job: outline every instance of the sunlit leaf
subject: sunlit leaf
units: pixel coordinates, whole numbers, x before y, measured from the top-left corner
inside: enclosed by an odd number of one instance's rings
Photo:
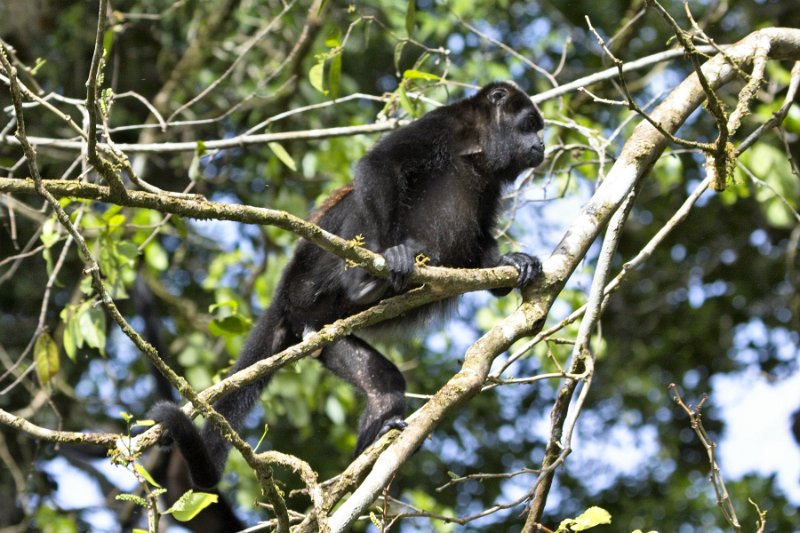
[[[297,170],[296,164],[290,155],[285,149],[282,145],[276,142],[269,142],[268,146],[270,149],[280,160],[283,163],[292,170],[295,171]]]
[[[190,520],[207,507],[212,504],[217,503],[219,495],[200,492],[196,492],[189,490],[180,497],[164,514],[171,514],[176,520],[184,522]]]
[[[34,357],[37,376],[42,385],[47,384],[59,372],[59,358],[58,349],[56,343],[48,333],[42,333],[37,337],[34,347]]]
[[[148,483],[152,485],[158,487],[162,486],[156,482],[151,475],[141,464],[137,463],[133,466],[139,474],[143,476]]]
[[[153,241],[146,246],[144,250],[144,254],[147,264],[156,270],[163,271],[167,269],[168,265],[168,257],[165,251],[157,242]]]
[[[412,69],[408,69],[403,72],[403,79],[421,79],[431,81],[437,81],[441,79],[440,77],[434,74]]]
[[[309,71],[309,81],[314,88],[323,94],[328,94],[324,87],[324,62],[320,62],[311,67]]]

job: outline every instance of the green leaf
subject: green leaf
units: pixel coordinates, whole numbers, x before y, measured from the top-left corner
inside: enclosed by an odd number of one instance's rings
[[[406,12],[405,23],[407,33],[410,37],[413,34],[415,21],[415,14],[416,10],[415,5],[415,0],[408,0],[407,8]]]
[[[141,464],[137,463],[133,466],[139,474],[143,476],[148,483],[156,487],[161,488],[161,485],[156,482],[151,475]]]
[[[403,79],[419,79],[431,81],[438,81],[442,78],[434,74],[412,69],[408,69],[403,72]]]
[[[402,40],[395,45],[394,54],[394,62],[395,70],[399,76],[400,70],[400,65],[404,48],[408,41]]]
[[[218,310],[224,310],[229,309],[233,314],[237,313],[239,305],[239,301],[232,299],[222,301],[209,305],[209,312],[212,313]]]
[[[342,54],[338,53],[333,57],[329,73],[329,85],[331,96],[336,99],[340,94],[342,63]]]
[[[606,510],[596,506],[592,506],[576,518],[569,518],[562,521],[556,533],[565,533],[569,531],[575,532],[588,530],[599,525],[611,523],[611,516]]]
[[[196,493],[190,489],[180,497],[164,514],[172,514],[175,519],[182,522],[189,521],[204,509],[210,505],[218,502],[218,495],[200,492]]]
[[[41,241],[46,248],[50,248],[59,240],[60,236],[58,232],[58,221],[54,218],[49,218],[43,223],[40,238]]]
[[[167,269],[168,265],[168,257],[165,251],[157,242],[154,241],[149,243],[144,250],[144,254],[147,264],[156,270],[163,271]]]
[[[135,264],[139,254],[138,247],[130,241],[122,241],[116,243],[116,251],[118,255],[118,260],[130,266],[135,266]]]
[[[46,333],[42,333],[37,337],[34,347],[34,357],[37,375],[41,384],[45,385],[59,372],[59,357],[57,345],[50,335]]]
[[[213,319],[209,325],[209,332],[213,335],[218,336],[241,335],[247,332],[250,328],[249,322],[239,315],[232,315],[221,319]]]
[[[328,94],[324,87],[324,60],[312,66],[309,72],[309,81],[314,88],[323,94]]]
[[[76,358],[77,348],[83,344],[83,339],[76,319],[75,306],[68,304],[60,313],[60,318],[65,324],[62,340],[64,349],[69,359],[75,362]]]
[[[113,231],[119,228],[124,225],[126,219],[125,215],[121,214],[117,214],[107,219],[107,224],[109,232]]]
[[[104,354],[106,339],[106,318],[102,309],[98,307],[94,307],[87,301],[88,305],[84,305],[79,317],[79,325],[82,336],[87,346],[95,348]]]
[[[408,96],[406,92],[404,83],[400,83],[398,87],[398,93],[400,100],[401,105],[406,111],[412,117],[416,116],[416,111],[414,106]]]
[[[296,165],[294,161],[290,155],[283,147],[283,146],[276,142],[269,142],[268,146],[275,155],[288,167],[295,172],[297,170]]]
[[[114,37],[115,37],[113,29],[107,29],[104,34],[103,40],[103,44],[104,54],[106,58],[112,49],[114,42]]]

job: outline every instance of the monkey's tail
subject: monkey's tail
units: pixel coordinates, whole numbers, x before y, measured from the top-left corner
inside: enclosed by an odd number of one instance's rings
[[[200,433],[190,419],[176,404],[169,402],[159,402],[148,412],[148,417],[160,423],[165,431],[162,442],[169,445],[172,440],[178,445],[188,465],[193,482],[196,486],[206,488],[215,486],[220,480],[231,445],[210,422],[206,422]],[[280,311],[271,306],[256,324],[250,334],[236,365],[231,370],[231,374],[248,367],[254,363],[287,347],[289,334]],[[245,418],[256,402],[271,376],[271,374],[259,380],[236,390],[214,403],[215,410],[224,417],[235,431],[239,432]]]

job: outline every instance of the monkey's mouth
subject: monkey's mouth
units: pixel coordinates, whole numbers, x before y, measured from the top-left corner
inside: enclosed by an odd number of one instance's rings
[[[542,163],[544,159],[544,150],[534,146],[531,150],[529,161],[531,167],[535,167]]]

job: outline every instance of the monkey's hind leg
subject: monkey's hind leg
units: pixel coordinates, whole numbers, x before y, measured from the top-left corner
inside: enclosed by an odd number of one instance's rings
[[[355,452],[356,456],[384,434],[392,429],[404,429],[407,425],[404,419],[405,407],[405,381],[400,371],[395,365],[367,343],[356,337],[350,336],[337,341],[326,347],[319,358],[325,366],[336,375],[358,389],[366,397],[366,405],[359,424],[359,432]]]

